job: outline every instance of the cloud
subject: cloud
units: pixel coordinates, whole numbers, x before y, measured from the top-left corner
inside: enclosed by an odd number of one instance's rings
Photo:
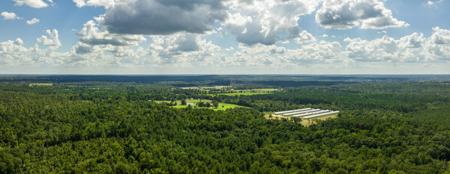
[[[298,22],[301,16],[312,13],[316,8],[319,2],[320,1],[298,0],[245,0],[232,0],[227,2],[229,17],[225,24],[225,28],[235,36],[237,41],[249,45],[262,44],[267,45],[271,45],[280,40],[284,40],[298,37],[299,31]]]
[[[81,8],[82,7],[87,6],[102,7],[109,8],[113,7],[117,0],[73,0],[73,1],[77,7]]]
[[[435,27],[432,29],[432,33],[431,38],[432,43],[439,45],[449,45],[450,43],[450,30],[443,29],[439,27]]]
[[[171,43],[173,46],[172,52],[190,52],[199,50],[199,47],[197,39],[199,38],[192,34],[187,34],[183,37],[179,37]]]
[[[125,65],[121,62],[132,62],[132,64],[137,65],[141,62],[138,62],[146,59],[144,50],[142,47],[134,46],[124,46],[102,45],[90,45],[79,42],[70,50],[69,59],[66,60],[66,64],[73,66],[88,66],[92,67],[109,65],[107,66],[120,66]],[[134,61],[128,61],[130,60],[136,60]]]
[[[305,31],[303,31],[299,33],[299,37],[295,38],[295,41],[299,44],[303,44],[316,41],[316,38],[310,33],[304,30]]]
[[[15,48],[19,48],[16,46],[22,46],[23,44],[23,40],[20,38],[18,38],[14,41],[10,40],[2,42],[0,42],[0,52],[2,53],[11,51],[17,49]]]
[[[80,40],[71,50],[71,56],[67,63],[73,65],[94,66],[97,64],[110,64],[116,66],[130,66],[130,67],[143,65],[148,66],[163,66],[167,65],[174,66],[201,65],[212,64],[220,51],[220,47],[203,38],[203,35],[181,32],[170,35],[154,35],[148,36],[149,48],[144,48],[139,43],[146,39],[141,35],[127,35],[110,33],[94,20],[86,23],[81,31],[79,32]],[[133,39],[133,42],[125,42],[124,36],[133,36],[140,39]]]
[[[378,39],[370,40],[366,40],[358,38],[348,38],[344,40],[347,43],[346,50],[348,57],[356,61],[365,62],[433,62],[446,61],[450,60],[450,30],[442,29],[438,27],[432,28],[432,33],[430,37],[426,37],[421,33],[414,33],[402,37],[398,39],[396,39],[386,36]]]
[[[23,59],[22,54],[23,53],[28,52],[28,49],[23,46],[23,40],[20,38],[18,38],[14,41],[10,40],[2,42],[0,42],[0,55],[1,59],[0,60],[0,64],[13,64],[16,62],[15,61]],[[20,61],[23,63],[26,63],[24,62]]]
[[[347,44],[346,50],[350,59],[357,61],[366,62],[392,62],[401,57],[396,56],[398,55],[398,47],[396,41],[392,38],[385,36],[382,38],[371,40],[366,40],[359,38],[348,38],[344,40]]]
[[[80,41],[84,43],[84,44],[93,45],[109,45],[118,46],[133,45],[137,45],[137,44],[145,39],[143,36],[139,35],[112,34],[110,33],[96,22],[97,21],[90,20],[84,24],[82,29],[81,30],[78,34],[80,37]]]
[[[399,39],[398,43],[397,43],[400,48],[418,48],[423,47],[426,40],[426,39],[422,33],[418,33],[416,32],[409,35],[403,37]]]
[[[349,38],[342,42],[334,41],[317,37],[306,31],[302,31],[293,39],[288,39],[289,43],[285,42],[277,42],[271,45],[257,44],[250,46],[243,43],[226,48],[215,44],[209,39],[212,35],[206,34],[196,34],[185,32],[180,32],[169,35],[128,35],[111,33],[101,24],[102,18],[100,17],[85,23],[78,35],[81,39],[68,51],[60,51],[61,44],[59,40],[58,31],[53,29],[46,30],[44,35],[36,39],[35,43],[28,47],[23,43],[22,39],[11,40],[0,42],[0,67],[8,67],[19,65],[33,66],[74,67],[91,68],[91,70],[97,70],[102,67],[106,69],[144,67],[144,71],[164,67],[175,72],[184,68],[192,68],[191,72],[196,70],[203,71],[222,69],[226,72],[245,69],[259,68],[266,72],[268,68],[273,72],[294,72],[310,67],[322,68],[335,67],[345,69],[350,66],[359,67],[376,64],[382,66],[391,67],[414,64],[418,66],[425,64],[437,64],[445,67],[450,61],[450,30],[437,27],[432,28],[432,34],[427,36],[421,33],[412,33],[399,38],[387,36],[375,39]],[[147,39],[147,44],[141,44]]]
[[[220,57],[221,48],[211,42],[204,39],[201,35],[188,33],[178,33],[173,35],[165,36],[150,36],[151,42],[149,49],[149,54],[151,57],[155,57],[159,58],[157,62],[164,64],[173,63],[177,62],[187,64],[211,64],[216,58],[219,59]]]
[[[43,0],[13,0],[15,1],[15,5],[21,6],[26,5],[33,8],[44,8],[49,6],[48,2],[49,3],[51,3],[54,1],[50,0],[45,1]]]
[[[125,1],[121,3],[117,3],[114,7],[107,9],[105,16],[104,24],[110,33],[129,34],[162,35],[172,34],[178,32],[203,33],[213,29],[215,22],[224,20],[226,16],[222,2],[222,0],[186,0],[182,1],[176,0],[135,0],[133,1]]]
[[[442,0],[425,0],[426,4],[430,6],[432,6],[438,3],[442,2]]]
[[[152,50],[157,50],[159,55],[162,55],[166,57],[180,54],[184,52],[192,52],[197,51],[201,48],[199,48],[199,43],[198,42],[199,36],[193,34],[185,33],[179,33],[169,36],[159,36],[151,37],[152,42],[150,46],[151,51]]]
[[[45,31],[47,35],[43,35],[37,39],[37,43],[41,44],[43,46],[47,47],[51,49],[58,49],[60,46],[61,48],[61,43],[59,39],[59,35],[57,30],[56,29],[52,29],[52,30],[49,29]]]
[[[238,49],[231,51],[231,55],[225,56],[227,57],[222,64],[226,66],[232,66],[245,67],[249,66],[254,67],[272,67],[273,69],[296,66],[308,66],[316,64],[342,64],[348,62],[348,59],[342,51],[342,45],[337,42],[318,41],[316,42],[310,42],[297,48],[287,48],[282,46],[272,45],[266,45],[260,44],[249,47],[241,44]]]
[[[368,0],[364,1],[360,0],[325,0],[322,5],[317,12],[315,17],[317,22],[323,27],[328,28],[347,29],[351,28],[374,29],[397,28],[402,27],[406,27],[410,25],[403,21],[401,21],[393,17],[391,10],[387,9],[384,5],[383,1],[379,0]]]
[[[141,35],[116,34],[108,32],[105,27],[99,24],[103,19],[102,17],[98,17],[94,20],[91,20],[85,23],[82,28],[78,34],[79,38],[79,43],[75,47],[75,53],[80,54],[85,54],[93,51],[103,49],[101,48],[106,48],[110,49],[114,47],[133,46],[137,46],[146,39]]]
[[[300,65],[311,64],[328,64],[339,63],[341,64],[349,61],[348,59],[342,50],[342,46],[339,42],[331,41],[333,42],[323,41],[318,41],[308,44],[304,45],[298,49],[294,49],[288,52],[287,51],[288,55],[285,60],[289,63],[292,63]]]
[[[55,51],[53,42],[57,41],[50,41],[55,36],[43,36],[37,39],[37,41],[34,46],[28,47],[25,46],[23,41],[20,37],[13,41],[11,40],[0,42],[0,66],[6,67],[21,66],[33,66],[56,65],[60,65],[64,64],[64,60],[67,59],[66,53],[60,53]],[[55,30],[48,30],[47,33],[49,35],[57,35],[57,31],[56,33]],[[46,39],[40,39],[44,37]],[[39,47],[43,45],[45,47]]]
[[[281,67],[291,65],[316,65],[333,64],[346,66],[351,65],[372,64],[376,63],[388,66],[391,64],[407,64],[412,63],[418,64],[441,63],[450,61],[450,30],[434,27],[430,36],[428,38],[421,33],[413,33],[404,36],[397,39],[392,37],[386,36],[370,40],[358,38],[346,38],[342,43],[334,41],[319,40],[310,38],[310,34],[305,31],[295,40],[302,40],[299,38],[307,38],[308,42],[303,42],[297,46],[299,48],[286,47],[275,45],[264,45],[260,44],[249,47],[242,45],[232,54],[225,64],[229,65],[250,66],[259,66],[266,65],[270,67]]]
[[[32,25],[36,24],[40,22],[40,20],[36,18],[32,18],[32,19],[26,21],[26,22],[28,25]]]
[[[450,59],[450,30],[444,29],[438,27],[434,27],[432,30],[432,34],[430,37],[426,50],[434,59],[449,61]]]
[[[19,17],[15,14],[16,13],[11,12],[2,12],[1,14],[0,12],[0,16],[5,20],[16,20],[21,18]]]
[[[70,51],[67,62],[71,66],[83,66],[92,67],[98,64],[112,66],[124,66],[128,64],[136,65],[143,64],[142,62],[146,60],[146,53],[144,48],[140,46],[140,43],[146,40],[144,36],[140,35],[120,34],[110,33],[104,26],[100,24],[104,20],[103,15],[85,23],[78,34],[79,38],[79,42],[75,45],[74,45]]]
[[[94,50],[92,46],[87,44],[79,43],[74,47],[74,51],[76,54],[80,54],[80,55],[89,53],[93,51]]]
[[[229,32],[234,35],[239,42],[249,45],[260,44],[270,45],[280,40],[284,40],[299,37],[299,29],[298,22],[301,16],[312,13],[318,5],[320,1],[296,0],[264,0],[260,1],[248,0],[186,0],[182,1],[176,0],[138,0],[116,1],[88,0],[73,0],[78,7],[89,6],[104,6],[107,10],[101,25],[106,27],[109,33],[124,34],[165,35],[173,34],[178,32],[197,33],[204,33],[211,30]]]

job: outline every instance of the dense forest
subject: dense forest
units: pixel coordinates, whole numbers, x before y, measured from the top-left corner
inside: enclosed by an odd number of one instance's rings
[[[255,87],[276,87],[284,89],[270,94],[241,96],[209,95],[197,90],[181,90],[178,86],[212,83],[217,84],[230,83],[227,78],[217,80],[161,83],[140,82],[77,82],[57,81],[51,86],[30,86],[28,82],[16,80],[0,83],[0,173],[229,173],[390,173],[394,174],[427,173],[450,173],[450,81],[403,81],[399,80],[347,81],[327,81],[308,84],[304,82],[270,81],[266,80],[251,84],[241,84],[238,88]],[[293,122],[268,120],[264,118],[264,112],[277,111],[304,107],[311,107],[337,110],[341,111],[338,118],[307,127]],[[189,108],[177,109],[152,100],[178,100],[188,98],[201,98],[236,104],[244,107],[222,111]]]

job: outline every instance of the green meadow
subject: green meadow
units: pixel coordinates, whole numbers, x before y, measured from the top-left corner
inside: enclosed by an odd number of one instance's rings
[[[160,103],[165,103],[171,105],[171,107],[179,109],[184,109],[189,107],[196,108],[200,108],[211,109],[215,111],[222,111],[235,108],[241,107],[243,107],[235,104],[226,103],[222,102],[218,102],[218,106],[216,107],[213,106],[213,102],[212,100],[202,99],[187,99],[186,102],[186,104],[182,104],[182,100],[171,101],[167,100],[157,100],[153,102]],[[197,105],[202,102],[204,103],[208,103],[212,106],[208,107],[202,107]]]
[[[257,95],[272,94],[280,90],[278,89],[268,88],[265,88],[261,89],[253,89],[235,90],[230,90],[225,92],[213,93],[208,95],[213,96],[218,96],[222,95],[227,96],[250,96]]]

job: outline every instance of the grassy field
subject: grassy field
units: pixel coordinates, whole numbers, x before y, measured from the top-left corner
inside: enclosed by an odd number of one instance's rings
[[[267,88],[263,88],[265,89],[256,89],[238,90],[231,90],[227,92],[218,93],[214,94],[210,94],[210,95],[215,96],[221,95],[232,96],[245,96],[258,95],[271,94],[277,91],[279,91],[279,89]]]
[[[197,104],[197,103],[202,102],[212,103],[212,101],[211,100],[201,99],[188,99],[187,101],[186,99],[187,105],[182,105],[181,102],[182,104],[181,100],[177,100],[176,103],[178,105],[174,106],[171,107],[175,108],[180,109],[188,108],[189,106],[189,105],[194,108],[205,108],[207,107],[198,107]],[[219,101],[217,109],[216,107],[210,107],[207,109],[211,109],[217,111],[221,111],[229,109],[237,108],[242,106],[226,103],[220,102]],[[171,103],[171,101],[163,100],[159,100],[154,102],[158,103]]]
[[[224,110],[236,108],[241,107],[243,106],[235,105],[236,104],[222,103],[223,102],[219,103],[218,107],[213,109],[216,111],[223,110]]]

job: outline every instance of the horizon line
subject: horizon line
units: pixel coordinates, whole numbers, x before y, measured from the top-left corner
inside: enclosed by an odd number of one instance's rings
[[[396,74],[394,73],[385,73],[387,74],[379,73],[380,74],[372,73],[340,73],[332,74],[334,73],[314,74],[307,74],[275,73],[238,73],[234,74],[232,73],[228,74],[224,73],[215,73],[217,74],[211,73],[172,73],[174,74],[169,73],[157,74],[151,73],[147,74],[143,73],[121,73],[123,74],[117,73],[76,73],[57,73],[53,74],[49,73],[10,73],[12,74],[4,73],[0,73],[0,76],[228,76],[272,76],[276,75],[283,76],[362,76],[366,75],[379,76],[406,76],[411,75],[424,76],[428,76],[432,75],[433,76],[450,75],[450,73],[409,73],[411,74],[403,73]]]

